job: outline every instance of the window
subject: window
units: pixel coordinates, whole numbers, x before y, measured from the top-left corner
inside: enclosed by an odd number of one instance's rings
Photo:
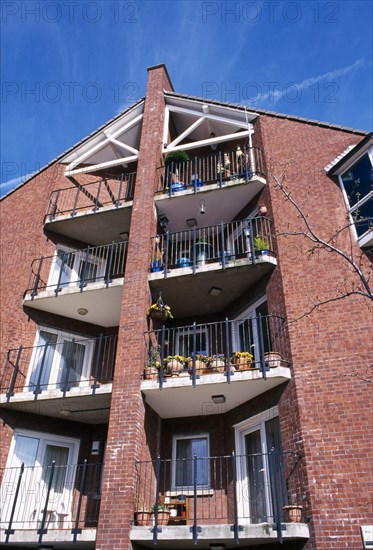
[[[58,244],[52,264],[47,286],[57,286],[58,282],[61,289],[75,284],[79,284],[83,277],[85,283],[91,283],[104,278],[105,272],[106,258],[99,257],[92,254],[87,254],[85,250],[75,250]]]
[[[73,387],[80,386],[82,382],[87,381],[89,377],[92,358],[94,341],[85,339],[78,335],[61,332],[48,328],[40,327],[36,337],[36,342],[32,352],[27,382],[25,387],[26,391],[35,391],[58,388],[64,388],[67,390]]]
[[[209,470],[208,466],[209,462],[208,458],[209,454],[209,439],[207,434],[195,436],[175,436],[173,442],[173,487],[176,489],[184,489],[193,488],[195,481],[195,471],[196,473],[196,485],[200,488],[209,488]]]
[[[238,480],[237,487],[239,506],[239,516],[249,519],[251,523],[259,523],[273,520],[275,516],[274,504],[280,502],[280,510],[287,503],[287,497],[278,412],[277,407],[269,411],[266,411],[241,423],[235,427],[236,433],[236,450],[238,458],[237,469]]]
[[[48,505],[48,522],[54,521],[66,528],[71,520],[71,513],[73,490],[79,446],[79,441],[75,439],[23,430],[15,430],[3,479],[2,486],[4,498],[2,504],[1,522],[8,522],[12,513],[14,513],[13,521],[21,528],[35,528],[39,526],[43,513],[43,509],[48,487],[50,486]],[[15,493],[6,489],[16,485],[22,464],[24,464],[20,497],[13,512],[14,497]],[[52,471],[52,461],[55,465]]]
[[[340,175],[340,182],[348,210],[355,227],[356,233],[361,246],[371,245],[372,244],[373,202],[373,148],[371,148],[350,167]]]
[[[256,362],[260,361],[260,345],[263,344],[263,353],[271,351],[271,335],[269,319],[268,305],[265,297],[255,303],[241,314],[236,320],[236,325],[234,326],[233,339],[233,351],[246,351],[252,353]],[[261,316],[260,327],[259,324],[259,313]]]
[[[195,348],[194,347],[194,326],[188,326],[184,327],[180,327],[177,331],[176,354],[186,357],[192,356],[194,350],[196,354],[208,355],[209,346],[208,343],[208,333],[206,327],[196,327]]]

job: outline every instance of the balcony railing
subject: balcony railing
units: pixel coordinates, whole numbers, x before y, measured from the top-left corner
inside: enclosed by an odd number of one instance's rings
[[[274,256],[271,228],[271,220],[265,217],[248,219],[204,227],[178,232],[159,235],[152,238],[152,256],[151,271],[164,271],[165,279],[170,269],[188,267],[195,273],[197,269],[211,263],[220,263],[223,270],[234,260],[243,259],[254,265],[264,254]]]
[[[51,222],[57,217],[65,215],[69,215],[72,217],[79,213],[88,212],[94,213],[98,212],[101,208],[110,206],[113,208],[118,208],[125,202],[133,200],[136,172],[127,174],[123,174],[118,178],[103,178],[91,183],[55,190],[51,194],[45,219],[46,222]]]
[[[77,540],[77,536],[82,529],[96,527],[98,519],[101,495],[101,487],[103,468],[103,464],[88,464],[86,460],[82,465],[59,465],[53,461],[50,466],[27,466],[23,463],[18,467],[7,468],[2,470],[1,495],[1,527],[4,531],[6,544],[10,541],[15,530],[35,530],[39,536],[38,542],[41,543],[44,536],[50,529],[67,530],[74,544]]]
[[[257,369],[265,379],[270,368],[290,365],[287,356],[285,319],[276,315],[260,315],[236,320],[225,319],[224,321],[201,324],[194,323],[191,325],[168,328],[164,324],[161,329],[146,333],[146,337],[148,341],[149,355],[145,369],[145,378],[157,379],[161,388],[165,377],[172,376],[189,375],[194,387],[201,375],[219,373],[225,374],[228,384],[237,371],[246,371]]]
[[[242,179],[248,181],[254,176],[258,176],[265,177],[266,172],[263,153],[262,149],[255,147],[244,147],[239,151],[232,151],[224,153],[220,152],[202,157],[195,157],[188,161],[161,167],[159,171],[159,193],[168,193],[171,198],[179,191],[191,189],[195,192],[203,190],[205,185],[217,184],[222,188],[226,182]]]
[[[56,341],[32,347],[20,347],[8,351],[0,389],[1,393],[7,390],[6,396],[8,401],[16,392],[26,391],[33,392],[36,398],[43,390],[59,389],[64,396],[73,387],[90,387],[93,395],[100,386],[113,381],[113,377],[117,345],[117,335],[105,336],[101,335],[97,338],[85,339],[67,339],[63,336],[57,341],[57,334],[50,333],[50,336],[56,336]]]
[[[154,544],[156,544],[160,525],[190,525],[194,542],[197,543],[199,530],[202,526],[231,524],[232,538],[239,544],[240,525],[245,524],[269,523],[277,533],[280,543],[282,539],[282,527],[284,522],[290,521],[288,515],[291,507],[298,508],[298,521],[304,520],[303,511],[303,503],[304,495],[301,483],[301,454],[290,452],[273,452],[266,454],[260,453],[237,456],[233,453],[227,456],[182,458],[178,459],[162,459],[158,457],[155,461],[137,462],[137,484],[136,507],[139,513],[144,511],[153,512],[147,524],[152,527]],[[170,511],[164,521],[161,517],[164,507]]]
[[[31,267],[31,274],[27,292],[31,292],[32,299],[37,295],[39,291],[53,289],[56,295],[64,288],[79,287],[81,292],[89,283],[102,282],[108,287],[114,279],[123,277],[125,268],[127,249],[127,241],[116,243],[72,251],[66,251],[59,249],[55,255],[47,257],[41,257],[33,261]]]

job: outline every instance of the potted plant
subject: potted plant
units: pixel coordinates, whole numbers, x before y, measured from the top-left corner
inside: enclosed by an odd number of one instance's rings
[[[259,253],[256,255],[268,255],[269,253],[269,242],[262,238],[258,236],[254,238],[254,249],[256,253]]]
[[[163,526],[167,525],[169,521],[170,514],[170,510],[168,506],[164,504],[159,504],[158,507],[158,525]],[[153,505],[152,510],[152,515],[155,515],[155,505]]]
[[[161,364],[160,357],[160,346],[152,346],[150,349],[145,369],[145,379],[153,379],[153,380],[158,378],[158,372]]]
[[[195,357],[195,365],[196,373],[201,374],[206,368],[208,357],[202,354],[196,354]],[[189,373],[192,374],[193,370],[193,357],[187,357],[186,360]]]
[[[161,303],[160,304],[158,300],[157,302],[152,304],[149,308],[147,312],[148,317],[159,320],[164,321],[168,319],[172,319],[173,317],[170,307],[166,304]]]
[[[185,183],[179,181],[179,169],[183,168],[189,159],[188,154],[184,151],[172,151],[167,154],[165,158],[166,176],[166,181],[170,180],[171,186],[171,191],[174,192],[184,190],[186,190],[186,186]]]
[[[148,508],[142,505],[141,505],[137,508],[136,515],[136,524],[139,526],[146,526],[150,525],[151,512]]]
[[[282,363],[282,358],[279,352],[271,351],[265,353],[265,361],[267,365],[271,368],[280,367]]]
[[[172,376],[179,376],[180,372],[183,370],[183,366],[185,361],[185,358],[179,355],[175,355],[173,356],[167,356],[164,360],[164,365],[168,374]]]
[[[247,351],[240,352],[238,351],[233,353],[231,357],[231,361],[235,366],[237,370],[245,370],[251,367],[252,362],[254,357],[253,356],[250,352],[245,352]]]
[[[208,364],[210,368],[211,368],[213,372],[224,372],[226,363],[225,356],[222,354],[216,354],[209,357],[208,358]]]
[[[204,230],[199,236],[196,245],[196,262],[202,265],[205,265],[209,259],[211,255],[211,249],[212,247]]]
[[[285,521],[290,523],[297,522],[301,522],[302,518],[303,511],[303,507],[297,500],[296,495],[292,494],[289,497],[289,504],[284,506],[283,508],[285,516]]]

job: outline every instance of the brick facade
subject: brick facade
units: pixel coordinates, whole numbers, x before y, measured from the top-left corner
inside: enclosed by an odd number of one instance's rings
[[[269,313],[286,317],[285,347],[290,361],[291,379],[229,410],[219,409],[220,414],[205,413],[202,402],[199,416],[162,418],[146,403],[140,387],[148,350],[143,334],[153,327],[146,314],[152,299],[148,276],[151,257],[151,238],[158,232],[154,197],[159,185],[157,169],[161,164],[165,99],[164,90],[173,91],[165,66],[150,68],[142,125],[128,247],[120,309],[119,327],[102,327],[23,306],[23,295],[29,284],[30,266],[33,259],[54,254],[57,242],[83,249],[89,243],[76,241],[43,231],[43,223],[51,191],[72,185],[64,175],[64,166],[57,161],[5,198],[1,204],[2,229],[1,236],[1,358],[5,365],[8,349],[34,345],[36,328],[40,324],[93,337],[101,334],[119,334],[108,424],[91,425],[34,414],[27,415],[11,407],[1,408],[0,446],[0,467],[5,467],[14,428],[20,428],[79,438],[81,442],[78,462],[90,457],[92,440],[106,441],[105,466],[95,548],[99,550],[128,550],[139,547],[129,540],[134,518],[137,477],[135,462],[172,457],[172,439],[175,434],[210,433],[210,456],[229,455],[235,448],[235,425],[278,405],[283,450],[298,452],[304,456],[301,473],[306,498],[304,505],[310,531],[309,541],[285,542],[280,548],[304,548],[308,550],[349,549],[361,548],[360,526],[371,522],[371,390],[368,373],[372,355],[372,307],[367,299],[354,295],[324,305],[309,313],[315,301],[328,299],[337,291],[352,288],[357,278],[337,254],[316,250],[310,255],[311,242],[303,236],[289,234],[305,230],[296,211],[277,188],[274,176],[279,178],[286,167],[286,185],[320,235],[327,240],[346,222],[346,210],[338,183],[325,173],[324,167],[349,146],[361,142],[362,134],[262,113],[254,122],[254,145],[263,149],[268,172],[267,183],[263,191],[243,207],[237,219],[244,218],[255,204],[267,207],[267,215],[273,222],[277,266],[216,315],[201,316],[202,322],[233,318],[266,293]],[[343,231],[338,238],[338,243],[351,251],[367,271],[372,262],[350,238],[350,231]],[[1,372],[1,394],[9,385],[12,372],[8,364]],[[97,175],[79,175],[74,179],[82,185],[97,180]],[[179,318],[169,324],[176,327],[191,321]],[[94,461],[103,461],[103,446]],[[234,151],[235,145],[230,144],[227,150]],[[230,507],[228,496],[224,506]]]

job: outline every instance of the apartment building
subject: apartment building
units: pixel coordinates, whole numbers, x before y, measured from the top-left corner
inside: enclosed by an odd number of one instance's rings
[[[371,386],[368,373],[372,355],[372,311],[368,277],[372,255],[372,192],[373,136],[367,132],[176,93],[164,64],[149,68],[146,96],[67,151],[2,200],[1,387],[1,548],[31,548],[121,550],[148,548],[224,550],[230,548],[359,549],[369,542],[371,518]],[[347,259],[306,238],[307,222],[322,239],[347,252]]]

